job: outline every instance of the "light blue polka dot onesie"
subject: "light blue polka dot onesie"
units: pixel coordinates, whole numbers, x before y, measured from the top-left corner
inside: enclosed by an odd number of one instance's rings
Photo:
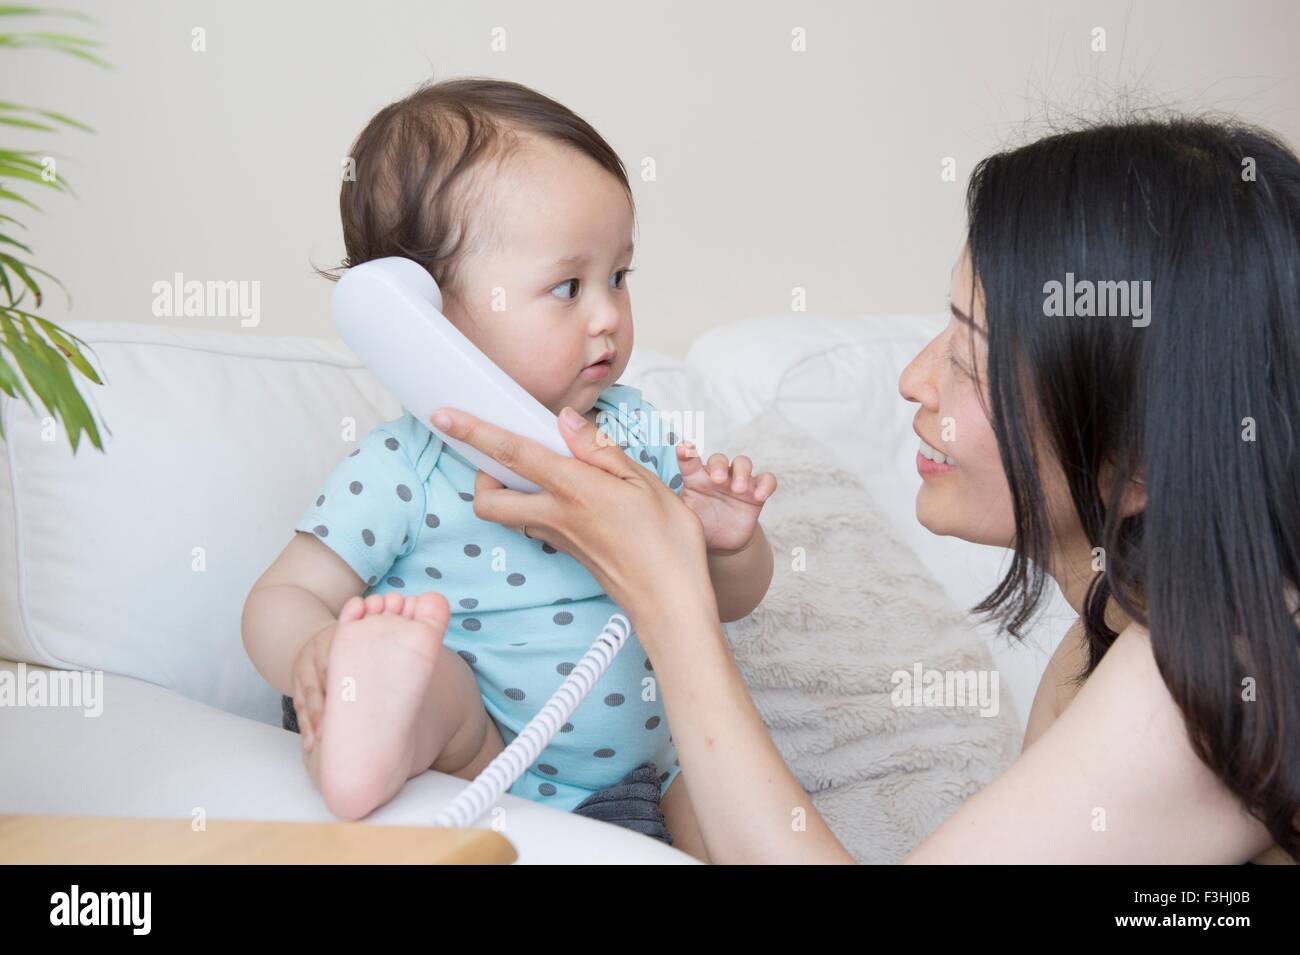
[[[622,612],[580,562],[542,542],[476,516],[472,506],[476,468],[408,413],[371,431],[334,469],[295,529],[314,534],[338,554],[368,585],[364,594],[441,592],[452,608],[445,643],[469,663],[478,683],[484,705],[508,745],[544,704],[597,637],[612,613]],[[570,811],[591,793],[613,785],[643,762],[656,765],[662,794],[680,770],[656,681],[646,654],[634,634],[541,756],[509,790],[512,794]],[[682,481],[673,446],[678,440],[634,387],[614,384],[596,400],[597,427],[679,494]]]

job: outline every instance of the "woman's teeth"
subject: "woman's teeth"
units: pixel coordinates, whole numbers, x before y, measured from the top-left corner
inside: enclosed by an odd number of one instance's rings
[[[954,458],[946,455],[930,446],[922,440],[920,442],[920,452],[922,456],[934,462],[953,466],[957,463]]]

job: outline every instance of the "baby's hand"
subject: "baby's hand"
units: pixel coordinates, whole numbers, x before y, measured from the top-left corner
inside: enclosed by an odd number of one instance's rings
[[[683,480],[681,498],[699,518],[703,526],[709,554],[728,555],[744,549],[753,537],[762,507],[778,486],[776,477],[768,472],[751,476],[752,462],[747,456],[737,456],[730,464],[725,454],[716,453],[705,463],[701,462],[698,451],[691,442],[677,444],[678,461]]]
[[[333,623],[319,631],[302,646],[295,660],[293,668],[293,702],[305,753],[309,753],[316,747],[319,737],[319,726],[324,707],[324,690],[330,650],[338,623]]]

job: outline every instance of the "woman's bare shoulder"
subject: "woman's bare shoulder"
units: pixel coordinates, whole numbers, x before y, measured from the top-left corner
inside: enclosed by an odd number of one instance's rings
[[[1123,631],[1086,682],[1008,771],[971,799],[918,850],[917,857],[930,860],[1074,862],[1239,862],[1257,855],[1272,843],[1265,829],[1247,813],[1192,749],[1182,717],[1158,670],[1147,632],[1132,624]]]

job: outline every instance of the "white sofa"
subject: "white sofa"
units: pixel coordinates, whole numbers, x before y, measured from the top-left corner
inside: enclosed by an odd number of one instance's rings
[[[6,438],[0,450],[0,661],[105,672],[101,715],[60,707],[0,707],[0,812],[187,816],[200,809],[215,818],[330,820],[301,765],[297,737],[280,729],[279,694],[263,682],[244,654],[238,625],[248,587],[284,545],[309,495],[355,439],[399,408],[339,341],[142,324],[82,322],[68,326],[93,346],[109,387],[84,389],[111,430],[104,455],[85,444],[77,455],[20,401],[0,400]],[[944,320],[936,315],[836,318],[797,315],[741,320],[703,334],[683,362],[640,348],[623,378],[661,407],[697,410],[702,451],[725,450],[726,433],[773,406],[838,451],[949,594],[968,607],[996,581],[1001,553],[929,535],[913,521],[916,441],[910,425],[914,409],[897,395],[898,372]],[[509,837],[525,862],[687,862],[686,855],[626,831],[507,796]],[[1023,647],[994,641],[993,654],[1022,721],[1061,624],[1049,616],[1036,639]],[[420,824],[465,783],[429,771],[368,819],[375,824]]]

